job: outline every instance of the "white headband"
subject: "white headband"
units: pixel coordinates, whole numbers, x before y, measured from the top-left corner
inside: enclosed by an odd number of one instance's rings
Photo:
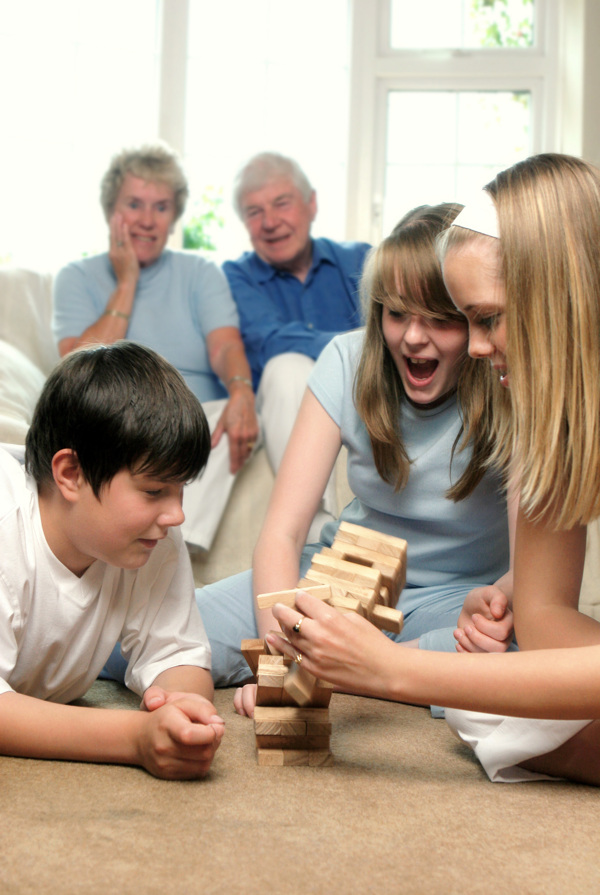
[[[499,230],[496,206],[489,191],[482,189],[463,209],[454,220],[451,226],[458,226],[488,235],[495,238],[499,238]]]

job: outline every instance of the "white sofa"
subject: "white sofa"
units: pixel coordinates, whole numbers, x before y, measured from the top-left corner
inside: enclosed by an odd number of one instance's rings
[[[36,402],[46,377],[58,360],[58,354],[51,330],[52,298],[52,275],[14,268],[0,268],[0,442],[23,444]],[[264,518],[273,482],[273,476],[264,451],[260,449],[238,476],[227,508],[210,551],[193,553],[192,560],[197,584],[206,584],[251,567],[254,546]],[[349,498],[346,479],[340,463],[339,500],[343,506]]]
[[[36,401],[46,377],[59,358],[51,331],[52,277],[48,275],[20,269],[0,268],[0,442],[23,444]],[[197,553],[191,556],[197,584],[207,584],[250,567],[254,547],[266,510],[274,478],[263,450],[259,450],[238,477],[211,550],[207,553]],[[586,563],[580,601],[581,610],[600,619],[600,522],[589,526]],[[338,503],[341,508],[351,497],[345,474],[345,458],[342,454],[338,463]]]

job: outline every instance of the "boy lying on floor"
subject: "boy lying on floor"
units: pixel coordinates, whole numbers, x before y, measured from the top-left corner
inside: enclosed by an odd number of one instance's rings
[[[57,366],[42,391],[26,441],[25,468],[8,452],[0,448],[0,755],[141,765],[156,776],[173,779],[202,777],[208,772],[225,726],[211,702],[210,648],[195,602],[190,562],[178,528],[184,518],[181,505],[183,484],[201,473],[210,451],[210,436],[202,408],[175,369],[154,352],[130,341],[73,352]],[[125,684],[142,697],[142,711],[132,712],[66,705],[84,694],[98,676],[118,639],[128,663]]]

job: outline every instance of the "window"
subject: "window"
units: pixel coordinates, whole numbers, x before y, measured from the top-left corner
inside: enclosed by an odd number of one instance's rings
[[[465,48],[476,49],[498,47],[530,47],[534,45],[536,10],[536,0],[422,0],[417,5],[411,0],[391,0],[389,13],[390,21],[388,32],[390,49],[406,49]]]
[[[319,209],[313,232],[341,240],[345,235],[349,88],[349,41],[348,0],[223,0],[190,0],[185,153],[185,161],[197,206],[190,202],[189,215],[202,212],[202,195],[223,197],[220,209],[225,224],[218,236],[219,257],[235,257],[249,247],[246,233],[231,207],[231,190],[236,172],[251,155],[263,151],[277,151],[296,158],[317,191]]]
[[[107,244],[106,227],[99,204],[99,183],[112,154],[121,146],[157,136],[158,121],[160,3],[155,0],[103,0],[102,4],[72,0],[35,0],[25,3],[0,0],[0,82],[2,86],[2,112],[0,260],[50,271],[75,258],[105,250]]]
[[[314,233],[375,242],[413,204],[461,198],[471,184],[481,185],[496,171],[529,152],[552,150],[582,153],[592,161],[600,161],[600,142],[595,85],[598,81],[600,10],[597,0],[325,0],[26,0],[0,0],[0,77],[3,88],[0,181],[0,261],[54,271],[72,258],[105,250],[108,237],[99,202],[99,184],[111,155],[123,146],[163,137],[183,154],[191,185],[190,218],[204,213],[211,197],[223,200],[217,211],[226,223],[214,231],[218,260],[236,256],[248,246],[247,236],[229,204],[235,170],[253,153],[270,148],[296,157],[318,190],[319,208]]]
[[[421,0],[418,4],[405,0],[379,0],[377,22],[371,26],[372,58],[365,49],[361,63],[371,82],[371,110],[363,87],[362,100],[356,89],[352,98],[355,118],[368,118],[374,138],[369,148],[365,143],[361,177],[357,177],[357,160],[350,164],[350,179],[368,184],[349,197],[349,226],[363,237],[376,243],[414,205],[462,200],[491,179],[500,170],[531,153],[557,148],[553,141],[558,46],[554,16],[558,5],[552,0]],[[365,32],[370,4],[356,0],[354,32]],[[362,130],[353,121],[350,132]]]

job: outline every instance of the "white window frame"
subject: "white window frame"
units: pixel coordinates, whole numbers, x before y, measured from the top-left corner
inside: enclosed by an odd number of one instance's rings
[[[526,90],[531,92],[533,115],[532,152],[559,151],[583,155],[587,146],[589,160],[598,164],[591,147],[600,155],[600,126],[592,109],[590,84],[600,71],[600,63],[595,61],[600,23],[600,10],[594,0],[536,0],[536,44],[533,48],[488,50],[393,50],[389,48],[390,0],[352,0],[352,45],[348,174],[347,239],[364,239],[376,244],[382,238],[381,227],[385,166],[387,94],[391,90],[478,89]]]

